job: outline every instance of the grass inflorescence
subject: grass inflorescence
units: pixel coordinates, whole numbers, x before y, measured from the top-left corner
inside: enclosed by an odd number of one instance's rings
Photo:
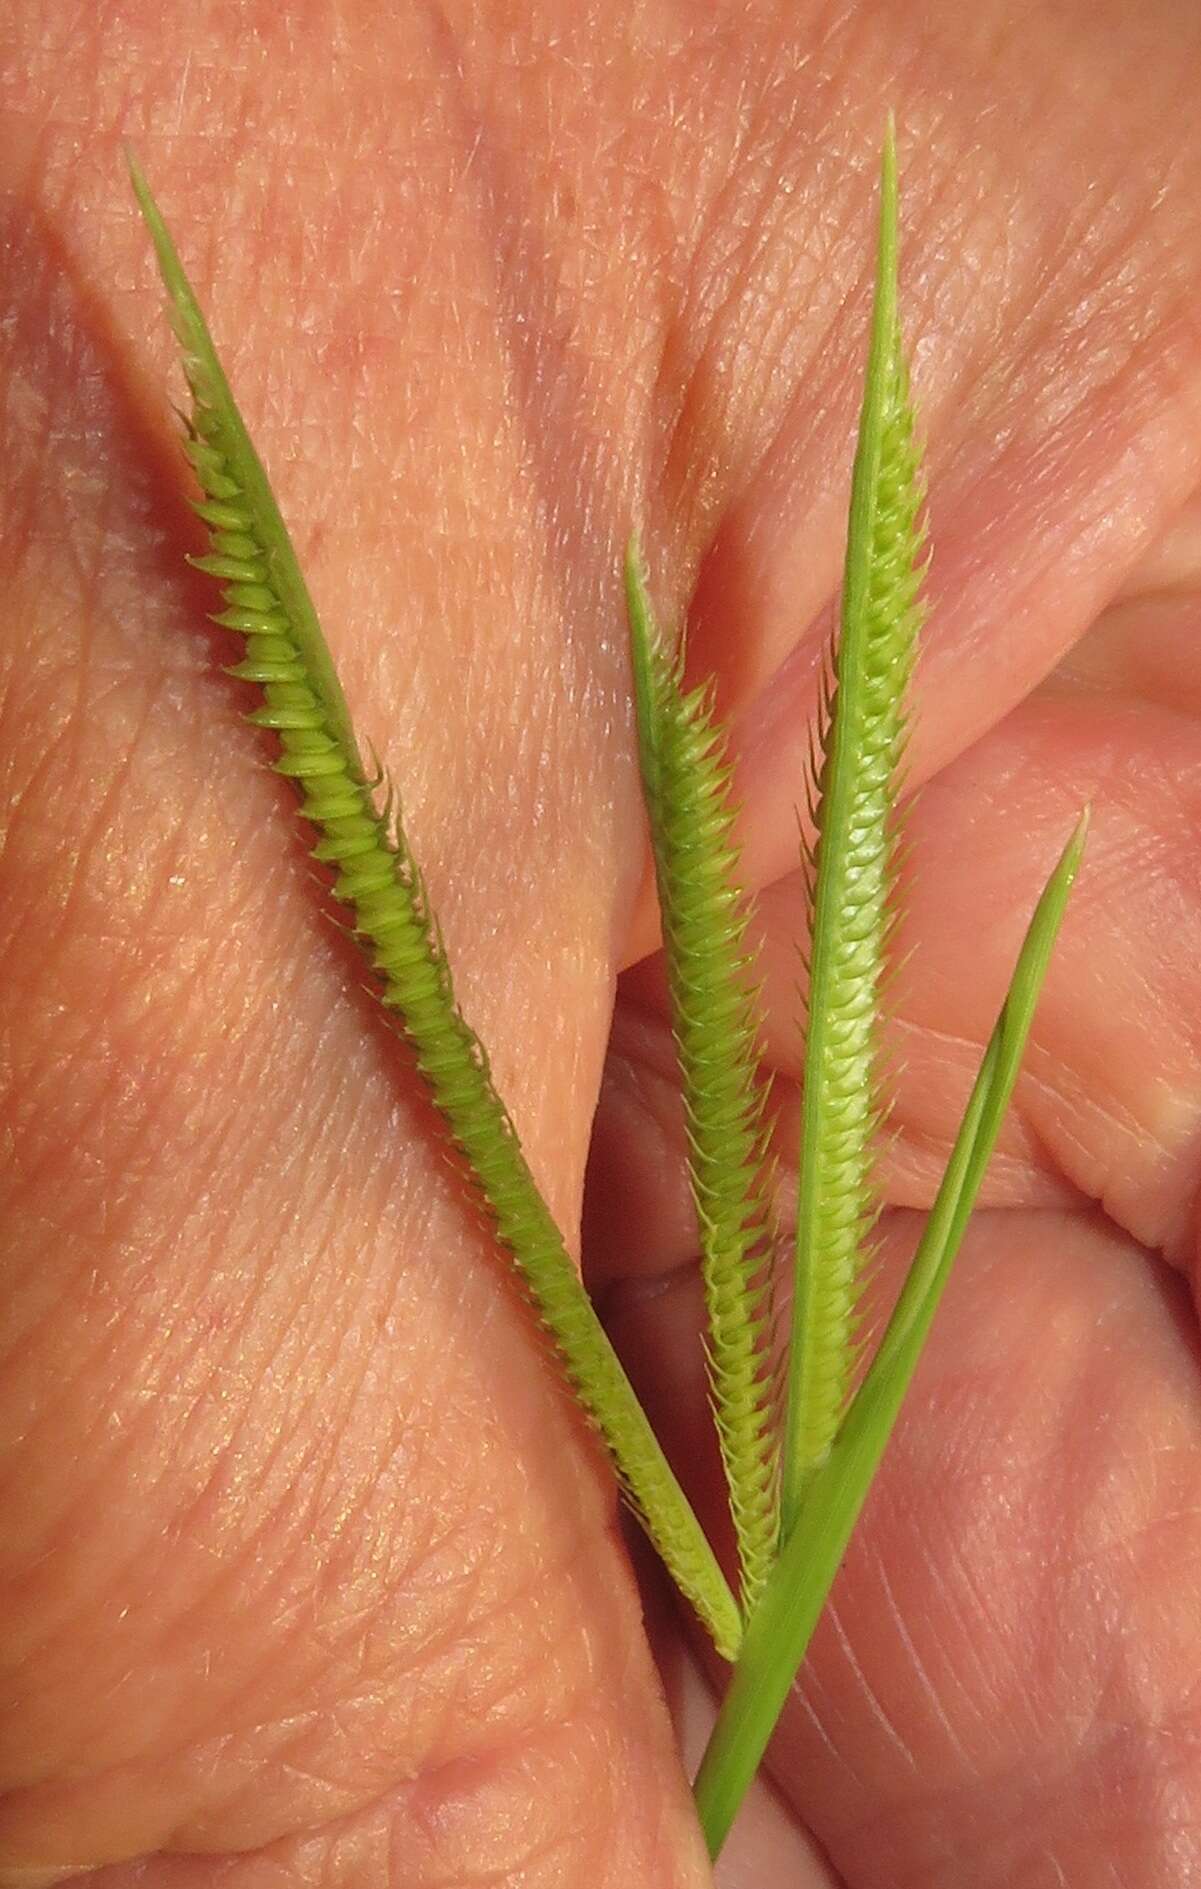
[[[682,690],[679,660],[666,651],[650,605],[637,545],[627,555],[626,579],[640,754],[655,861],[675,1033],[687,1118],[690,1175],[697,1218],[708,1325],[707,1342],[711,1400],[726,1474],[740,1563],[740,1595],[745,1616],[753,1612],[775,1557],[779,1530],[778,1450],[771,1365],[771,1198],[763,1117],[766,1093],[759,1075],[757,1006],[746,939],[750,911],[734,880],[737,859],[724,737],[714,724],[709,689]]]
[[[725,1655],[734,1656],[741,1636],[742,1618],[715,1556],[666,1459],[586,1292],[530,1171],[506,1109],[493,1084],[486,1053],[458,1007],[451,970],[417,864],[406,842],[397,795],[381,809],[361,760],[344,699],[293,549],[164,222],[137,167],[131,166],[135,190],[154,242],[193,400],[185,447],[203,491],[197,510],[211,531],[212,552],[192,561],[222,583],[225,607],[214,620],[245,637],[245,656],[232,673],[260,689],[264,701],[247,718],[277,736],[276,770],[297,784],[301,815],[318,833],[313,856],[337,870],[332,893],[350,910],[353,933],[371,962],[382,1007],[398,1021],[469,1180],[560,1358],[572,1388],[605,1439],[626,1494],[675,1580]]]
[[[896,303],[896,175],[890,144],[882,168],[879,260],[867,374],[854,472],[840,626],[830,666],[810,785],[810,815],[817,837],[806,860],[811,904],[808,1017],[797,1191],[804,1205],[796,1225],[794,1339],[790,1352],[782,1509],[783,1531],[793,1528],[807,1472],[825,1458],[845,1412],[856,1353],[859,1302],[877,1205],[872,1180],[873,1149],[883,1107],[880,1073],[880,1001],[894,901],[897,783],[905,732],[906,706],[921,617],[922,487]]]
[[[774,1223],[748,901],[738,885],[729,758],[708,687],[684,688],[681,659],[657,628],[640,551],[632,546],[625,571],[636,716],[683,1096],[707,1319],[706,1364],[739,1561],[736,1598],[601,1325],[530,1171],[480,1042],[461,1012],[441,935],[393,793],[366,771],[337,675],[282,519],[164,222],[135,164],[133,184],[153,239],[192,397],[185,448],[197,477],[210,550],[192,561],[223,587],[217,622],[245,638],[235,675],[259,693],[248,719],[276,739],[275,768],[288,777],[371,969],[381,1008],[404,1033],[435,1108],[574,1394],[603,1437],[624,1491],[677,1586],[734,1672],[695,1786],[711,1854],[719,1850],[791,1685],[889,1435],[965,1227],[1015,1081],[1043,976],[1084,842],[1082,820],[1040,899],[917,1253],[879,1346],[860,1371],[860,1301],[877,1209],[872,1157],[883,1104],[878,1041],[897,873],[896,825],[910,677],[922,618],[922,484],[897,307],[897,193],[891,127],[882,159],[879,245],[870,347],[853,480],[841,614],[809,780],[809,973],[793,1306],[782,1385],[772,1365]]]

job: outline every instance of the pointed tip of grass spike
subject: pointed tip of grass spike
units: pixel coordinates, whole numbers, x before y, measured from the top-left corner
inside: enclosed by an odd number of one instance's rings
[[[899,1388],[881,1393],[894,1415],[972,1210],[1016,1082],[1052,952],[1083,856],[1092,810],[1085,806],[1042,890],[1026,930],[1010,985],[1002,1004],[921,1241],[871,1370],[867,1406],[892,1376]]]
[[[632,639],[636,648],[647,650],[658,642],[658,631],[649,595],[647,570],[642,550],[640,534],[634,530],[627,541],[623,567],[626,604]]]
[[[877,316],[882,326],[886,321],[889,329],[895,328],[896,317],[898,238],[898,187],[894,124],[890,111],[881,148],[879,182],[879,232],[876,280]]]
[[[191,301],[191,294],[171,236],[140,164],[130,144],[122,144],[122,153],[134,194],[144,221],[150,234],[173,308],[177,312],[181,294]]]
[[[366,779],[342,688],[266,472],[239,411],[201,309],[168,228],[133,152],[126,146],[124,153],[133,191],[152,240],[167,297],[170,320],[180,346],[193,401],[189,430],[194,430],[202,409],[208,425],[202,440],[185,445],[208,501],[237,498],[253,517],[253,533],[259,540],[260,561],[266,565],[274,592],[303,651],[309,683],[317,692],[332,730],[360,784]]]
[[[647,575],[639,534],[634,531],[628,540],[624,565],[625,589],[640,768],[648,801],[656,800],[660,790],[660,769],[656,731],[659,719],[657,705],[662,683],[662,671],[668,660],[649,593]]]
[[[682,685],[686,629],[683,625],[677,626],[674,636],[665,637],[651,600],[649,575],[640,532],[634,529],[627,541],[623,567],[626,604],[632,638],[648,654],[661,655],[677,685]]]
[[[131,146],[125,142],[122,151],[132,189],[144,222],[151,238],[163,283],[167,293],[172,324],[186,351],[195,345],[193,332],[198,315],[190,285],[168,228],[140,164]]]
[[[130,141],[122,140],[120,147],[122,158],[125,164],[134,191],[139,200],[150,195],[144,173]]]

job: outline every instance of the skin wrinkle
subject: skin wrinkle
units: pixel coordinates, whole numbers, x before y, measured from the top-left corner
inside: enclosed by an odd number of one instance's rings
[[[590,395],[591,365],[560,330],[554,314],[560,297],[545,257],[532,240],[525,194],[517,185],[520,172],[500,128],[472,96],[464,59],[465,41],[455,42],[441,8],[431,8],[431,24],[438,24],[445,78],[457,81],[455,100],[460,127],[459,146],[473,153],[470,181],[475,187],[477,220],[487,233],[483,254],[496,259],[494,283],[512,376],[510,386],[521,403],[524,443],[539,494],[538,513],[546,523],[554,519],[566,491],[583,514],[585,543],[592,534],[594,517],[614,511],[614,496],[604,490],[601,451],[582,420],[595,405]],[[567,625],[594,620],[598,587],[575,541],[571,562],[559,561],[557,574]],[[551,441],[559,442],[559,457],[548,457]],[[570,689],[578,708],[584,706],[577,689]]]
[[[73,921],[78,919],[85,885],[89,879],[94,858],[104,857],[107,849],[108,830],[128,790],[132,776],[134,757],[149,726],[161,693],[161,687],[152,681],[147,685],[138,714],[118,766],[113,770],[99,799],[88,809],[67,894],[58,916],[63,932],[69,931]],[[88,721],[80,712],[87,699],[85,683],[81,677],[81,692],[76,707],[76,721],[81,737]],[[87,643],[84,639],[82,668],[87,673]],[[53,934],[49,942],[52,947],[58,940]]]
[[[159,1098],[155,1096],[155,1106],[143,1108],[138,1115],[133,1143],[122,1142],[120,1156],[123,1165],[149,1132],[152,1120],[157,1124],[157,1131],[161,1134],[161,1109]],[[185,1044],[181,1043],[168,1062],[156,1056],[156,1062],[171,1079],[171,1093],[179,1095],[177,1063],[182,1069],[192,1058],[185,1054]],[[127,1059],[119,1037],[103,1045],[103,1055],[96,1059],[98,1070],[107,1062],[115,1061],[119,1069]],[[187,1106],[180,1114],[180,1129],[187,1128],[189,1145],[195,1147],[194,1108],[190,1097]],[[228,1134],[228,1118],[223,1115],[217,1126],[216,1145],[213,1150],[213,1159],[219,1157]],[[111,1110],[111,1096],[107,1086],[99,1093],[93,1106],[96,1112],[104,1111],[107,1116]],[[132,1041],[135,1045],[141,1020],[133,1025]],[[74,1125],[76,1134],[80,1132],[81,1124],[77,1119]],[[26,1185],[37,1175],[26,1173]],[[144,1064],[140,1072],[144,1080],[145,1070]]]
[[[703,549],[689,547],[690,561],[696,563],[684,616],[692,669],[706,669],[708,597],[713,590],[730,583],[728,542],[736,542],[748,514],[754,515],[759,468],[781,453],[795,417],[823,410],[823,391],[808,384],[804,400],[797,394],[789,401],[774,433],[750,462],[745,446],[736,451],[728,423],[725,435],[708,446],[692,410],[698,409],[713,427],[710,411],[720,379],[720,363],[712,360],[713,344],[708,341],[674,398],[675,415],[667,435],[662,473],[657,473],[653,484],[673,494],[686,491],[695,495],[687,501],[696,522],[689,537],[703,542]],[[745,462],[737,482],[737,496],[730,496],[705,467]],[[737,705],[727,684],[720,707],[729,714]],[[796,469],[783,468],[783,475],[794,490],[799,482]],[[827,371],[833,385],[842,357],[837,355]],[[747,654],[757,649],[762,637],[746,636]],[[688,305],[684,317],[690,325],[698,322],[698,311]],[[656,398],[667,382],[662,368],[656,386]],[[826,347],[819,344],[818,359],[824,362],[830,357]],[[828,317],[831,331],[838,326],[838,310]],[[700,323],[707,336],[714,326],[708,317]],[[767,489],[773,493],[777,482],[773,479]]]
[[[922,1700],[928,1713],[934,1718],[955,1757],[962,1762],[966,1756],[965,1746],[955,1732],[950,1719],[939,1701],[937,1688],[932,1682],[905,1622],[904,1611],[899,1606],[889,1581],[884,1561],[877,1560],[875,1567],[876,1578],[883,1593],[885,1604],[897,1635],[904,1649],[910,1671],[915,1675]]]
[[[971,1564],[966,1556],[957,1553],[954,1558],[954,1580],[944,1578],[925,1543],[919,1542],[918,1549],[929,1571],[931,1587],[937,1593],[940,1605],[954,1618],[959,1629],[957,1652],[971,1667],[976,1684],[975,1694],[949,1661],[950,1674],[956,1690],[956,1704],[979,1738],[990,1733],[994,1698],[990,1677],[979,1655],[971,1629],[970,1609],[957,1599],[956,1582],[962,1582],[966,1586],[982,1617],[988,1618],[991,1597],[982,1583],[974,1578]]]
[[[155,1436],[159,1433],[163,1406],[161,1399],[154,1402],[149,1394],[138,1397],[133,1419],[126,1418],[119,1427],[117,1449],[107,1452],[104,1468],[107,1475],[120,1468],[124,1460],[135,1452],[145,1433],[152,1425]],[[140,1564],[148,1539],[154,1538],[153,1533],[141,1540],[134,1536],[126,1542],[124,1559],[108,1567],[110,1582],[118,1579]],[[67,1514],[57,1518],[56,1526],[60,1541],[60,1552],[72,1545],[78,1533],[78,1518]],[[43,1641],[47,1640],[61,1623],[52,1617],[42,1625]],[[181,1394],[172,1391],[167,1404],[174,1403]],[[191,1406],[194,1415],[200,1396],[198,1390]],[[26,1652],[27,1659],[36,1648],[31,1645]],[[87,1505],[85,1496],[84,1513]]]
[[[40,1422],[26,1427],[23,1433],[26,1442],[35,1440],[40,1428],[57,1417],[59,1405],[69,1401],[74,1391],[68,1380],[59,1386],[59,1397],[52,1396],[43,1406]],[[86,1365],[111,1350],[111,1331],[113,1327],[113,1316],[107,1308],[97,1321],[96,1344],[93,1355],[85,1361]],[[140,1255],[140,1264],[145,1279],[152,1277],[155,1270],[155,1249]],[[38,1325],[21,1336],[22,1348],[30,1347],[38,1335]],[[83,1267],[94,1274],[94,1263],[90,1253],[94,1251],[94,1244],[83,1260]],[[52,1302],[41,1321],[48,1323],[56,1309]],[[166,1252],[166,1242],[161,1249]]]
[[[444,1685],[431,1685],[427,1688],[429,1696],[442,1697],[445,1701],[442,1713],[444,1732],[450,1748],[459,1752],[464,1750],[462,1736],[455,1722],[454,1693]],[[440,1653],[452,1653],[456,1664],[470,1663],[471,1646],[458,1635],[447,1633],[440,1649],[437,1640],[423,1650],[423,1658],[427,1665],[431,1656],[437,1658]],[[476,1610],[473,1617],[477,1631],[486,1625],[494,1610],[497,1615],[512,1609],[514,1597],[512,1593],[494,1601],[487,1611]],[[570,1550],[572,1563],[584,1563],[590,1552],[581,1544],[577,1544]],[[556,1569],[552,1561],[539,1575],[539,1582],[544,1578],[553,1585]],[[170,1838],[165,1832],[163,1840],[169,1848],[182,1840],[179,1834]],[[436,1743],[432,1760],[435,1776],[443,1761],[438,1758]],[[473,1763],[487,1758],[488,1746],[486,1742],[479,1754],[471,1759]],[[246,1687],[253,1683],[253,1675],[247,1675]],[[235,1570],[227,1570],[226,1579],[232,1578]],[[339,1817],[351,1814],[344,1810],[338,1813]],[[494,1707],[503,1701],[493,1700]],[[194,1834],[189,1842],[196,1842]]]
[[[294,1293],[292,1307],[288,1322],[283,1329],[284,1334],[299,1316],[309,1297],[303,1283]],[[281,1434],[274,1441],[272,1449],[259,1468],[260,1480],[265,1480],[271,1470],[274,1460],[285,1440]],[[342,1386],[342,1394],[344,1405],[348,1407],[353,1406],[355,1393],[358,1386],[353,1382],[348,1386]],[[311,1499],[315,1510],[320,1502],[320,1485]],[[308,1533],[313,1532],[308,1529],[302,1530],[296,1529],[297,1540],[302,1541]],[[347,1419],[345,1409],[332,1427],[337,1427]],[[269,1515],[262,1532],[268,1532],[275,1515]],[[335,1347],[340,1351],[343,1346],[342,1334],[338,1335]],[[327,1416],[331,1415],[327,1401],[323,1415]],[[319,1467],[319,1460],[314,1450],[311,1454]],[[309,1459],[302,1458],[302,1468]],[[363,1371],[370,1363],[369,1357]],[[294,1479],[289,1478],[289,1487]],[[362,1373],[358,1381],[361,1385]]]
[[[683,500],[700,518],[700,530],[711,545],[705,553],[695,528],[691,534],[693,546],[690,556],[699,559],[697,576],[692,581],[689,614],[694,649],[698,627],[703,632],[702,604],[706,583],[706,572],[723,536],[725,514],[730,508],[729,490],[738,455],[733,452],[729,429],[739,424],[739,414],[719,414],[723,428],[721,454],[709,454],[713,464],[723,461],[722,490],[712,496],[713,477],[693,463],[695,448],[689,450],[686,461],[681,456],[679,442],[697,431],[696,421],[690,422],[687,435],[682,431],[691,407],[706,413],[721,382],[713,356],[720,347],[722,357],[728,358],[731,344],[717,339],[721,301],[714,307],[715,293],[728,309],[736,292],[731,271],[716,271],[713,258],[705,254],[703,237],[692,244],[696,258],[690,272],[694,284],[673,327],[666,328],[651,410],[657,405],[665,382],[664,364],[668,359],[668,343],[676,329],[699,328],[704,342],[687,372],[682,391],[671,403],[675,416],[668,435],[663,471],[656,471],[651,490],[666,486],[675,507]],[[740,204],[748,186],[731,159],[725,189]],[[845,168],[830,180],[833,189],[846,193]],[[811,253],[812,230],[796,254],[799,261]],[[719,225],[719,220],[711,209],[701,230]],[[794,384],[796,376],[788,376],[785,362],[780,384]],[[762,284],[754,287],[756,306],[762,299]],[[845,229],[847,219],[834,215],[835,226]],[[860,249],[856,246],[853,267],[860,268]],[[741,219],[746,230],[753,228],[753,217]],[[694,487],[700,498],[687,498],[687,488]],[[810,384],[808,405],[813,406],[813,390]],[[801,303],[807,307],[812,299],[807,293]],[[817,347],[818,358],[824,358],[825,348]],[[732,483],[746,484],[744,474]],[[843,305],[835,293],[835,307]],[[723,273],[728,285],[722,290]],[[718,208],[724,200],[719,193]]]
[[[235,1377],[241,1395],[242,1411],[228,1419],[219,1453],[210,1446],[205,1455],[219,1454],[210,1475],[194,1492],[186,1512],[174,1526],[181,1538],[203,1529],[208,1514],[228,1524],[238,1520],[238,1510],[249,1507],[248,1494],[239,1490],[240,1474],[234,1470],[254,1393],[267,1378],[278,1374],[274,1363],[263,1362],[252,1379],[240,1370]],[[260,1537],[269,1538],[286,1514],[294,1516],[298,1486],[304,1492],[310,1469],[319,1468],[327,1446],[328,1431],[338,1429],[338,1413],[325,1405],[320,1426],[305,1449],[294,1456],[296,1436],[309,1413],[302,1402],[289,1425],[279,1421],[268,1451],[255,1465],[256,1501],[262,1503],[261,1490],[280,1480],[274,1473],[279,1462],[286,1460],[291,1474],[276,1500],[267,1507],[255,1531],[243,1542],[246,1557],[255,1556]],[[172,1457],[176,1461],[186,1450],[191,1430],[199,1429],[210,1416],[209,1408],[198,1398],[173,1444]],[[241,1568],[235,1559],[224,1568],[213,1585],[192,1604],[211,1605],[223,1588],[236,1586],[244,1593]],[[286,1357],[285,1344],[306,1303],[302,1281],[293,1292],[291,1308],[279,1333],[279,1356]],[[296,1555],[303,1551],[309,1532],[294,1521],[287,1535],[292,1551],[272,1570],[275,1579],[286,1573]],[[232,1375],[221,1355],[213,1362],[212,1377],[218,1384]],[[306,1507],[315,1515],[321,1511],[318,1491],[306,1498]],[[234,1354],[239,1333],[236,1327],[228,1332],[227,1354]],[[339,1532],[336,1526],[330,1534],[330,1546],[337,1546]],[[243,1325],[250,1321],[249,1301],[243,1315]]]
[[[141,1426],[128,1416],[117,1425],[116,1447],[106,1450],[104,1464],[106,1474],[117,1469],[140,1448],[144,1449],[146,1431],[159,1429],[160,1416],[150,1409],[150,1394],[142,1393],[135,1406],[134,1417],[141,1419]],[[28,1446],[37,1444],[40,1430],[62,1428],[55,1420],[72,1400],[73,1387],[67,1386],[56,1399],[46,1402],[38,1420],[27,1428],[21,1440]],[[48,1556],[53,1550],[55,1536],[61,1552],[70,1546],[80,1517],[68,1512],[52,1518],[49,1524],[50,1537],[41,1553]],[[113,1429],[110,1415],[101,1407],[94,1415],[90,1430],[84,1429],[77,1438],[82,1452],[93,1439],[109,1435]],[[95,1352],[99,1355],[108,1353],[111,1321],[105,1320]],[[127,1566],[135,1562],[143,1544],[129,1544]],[[145,1360],[146,1374],[153,1382],[155,1376],[153,1355]],[[42,1630],[46,1638],[57,1623],[52,1618]],[[174,1388],[171,1393],[172,1402],[183,1393]],[[81,1507],[85,1515],[88,1505],[86,1498]],[[161,1392],[163,1386],[155,1384],[155,1390]]]
[[[439,1757],[436,1744],[431,1755],[421,1766],[421,1791],[435,1789],[440,1775],[445,1771],[455,1771],[465,1763],[474,1768],[488,1765],[504,1749],[495,1743],[495,1734],[482,1734],[483,1741],[478,1748],[465,1752],[456,1734],[454,1693],[448,1689],[444,1693],[443,1722],[447,1748],[459,1754],[452,1758]],[[553,1722],[540,1717],[530,1721],[538,1736],[553,1737],[561,1725],[577,1720],[583,1701],[582,1696],[569,1697],[561,1702],[558,1715]],[[453,1651],[459,1661],[470,1660],[471,1646],[448,1640],[446,1650]],[[586,1565],[588,1550],[578,1543],[571,1553],[571,1564]],[[510,1595],[493,1603],[498,1613],[512,1606]],[[478,1625],[485,1625],[489,1615],[476,1615]],[[545,1572],[549,1582],[556,1571],[552,1564]],[[523,1680],[528,1687],[528,1667],[523,1663]],[[494,1706],[504,1705],[504,1694],[494,1700]],[[512,1725],[506,1725],[506,1735],[511,1733]],[[523,1743],[533,1742],[527,1737],[523,1737]]]

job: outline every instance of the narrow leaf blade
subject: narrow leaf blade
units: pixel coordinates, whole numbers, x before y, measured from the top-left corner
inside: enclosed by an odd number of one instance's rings
[[[884,1412],[896,1414],[969,1219],[1013,1091],[1050,956],[1083,855],[1090,816],[1085,809],[1043,891],[1030,924],[1006,999],[991,1037],[931,1213],[891,1319],[847,1421],[864,1430],[880,1424]]]
[[[747,1630],[743,1650],[693,1787],[711,1856],[717,1855],[758,1765],[801,1662],[886,1445],[977,1194],[1021,1061],[1047,965],[1081,859],[1087,818],[1080,821],[1043,892],[1024,941],[1010,989],[989,1042],[924,1235],[882,1344],[827,1456],[808,1479],[797,1525],[785,1540],[777,1566]]]

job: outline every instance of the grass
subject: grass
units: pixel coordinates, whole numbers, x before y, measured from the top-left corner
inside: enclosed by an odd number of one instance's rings
[[[379,1002],[406,1037],[449,1140],[574,1394],[603,1439],[621,1486],[681,1594],[733,1671],[694,1790],[711,1855],[717,1856],[786,1699],[893,1426],[969,1217],[1019,1069],[1039,991],[1085,839],[1082,818],[1037,905],[933,1208],[890,1322],[871,1360],[861,1357],[860,1302],[872,1255],[874,1146],[884,1106],[879,1037],[896,895],[898,806],[911,672],[922,625],[923,486],[897,306],[897,179],[891,126],[882,157],[876,288],[851,498],[842,604],[810,769],[808,992],[792,1320],[782,1369],[773,1355],[773,1202],[747,899],[738,884],[729,760],[709,688],[684,689],[682,657],[658,631],[640,550],[632,544],[625,567],[634,698],[684,1104],[706,1310],[710,1393],[737,1547],[737,1584],[730,1585],[651,1428],[536,1187],[481,1044],[461,1012],[441,936],[390,788],[366,772],[339,682],[283,521],[164,221],[132,159],[132,182],[154,243],[192,397],[185,449],[195,472],[211,549],[193,562],[223,587],[216,621],[245,638],[235,674],[258,692],[249,720],[276,742],[275,767],[296,784],[300,811],[372,969]]]

